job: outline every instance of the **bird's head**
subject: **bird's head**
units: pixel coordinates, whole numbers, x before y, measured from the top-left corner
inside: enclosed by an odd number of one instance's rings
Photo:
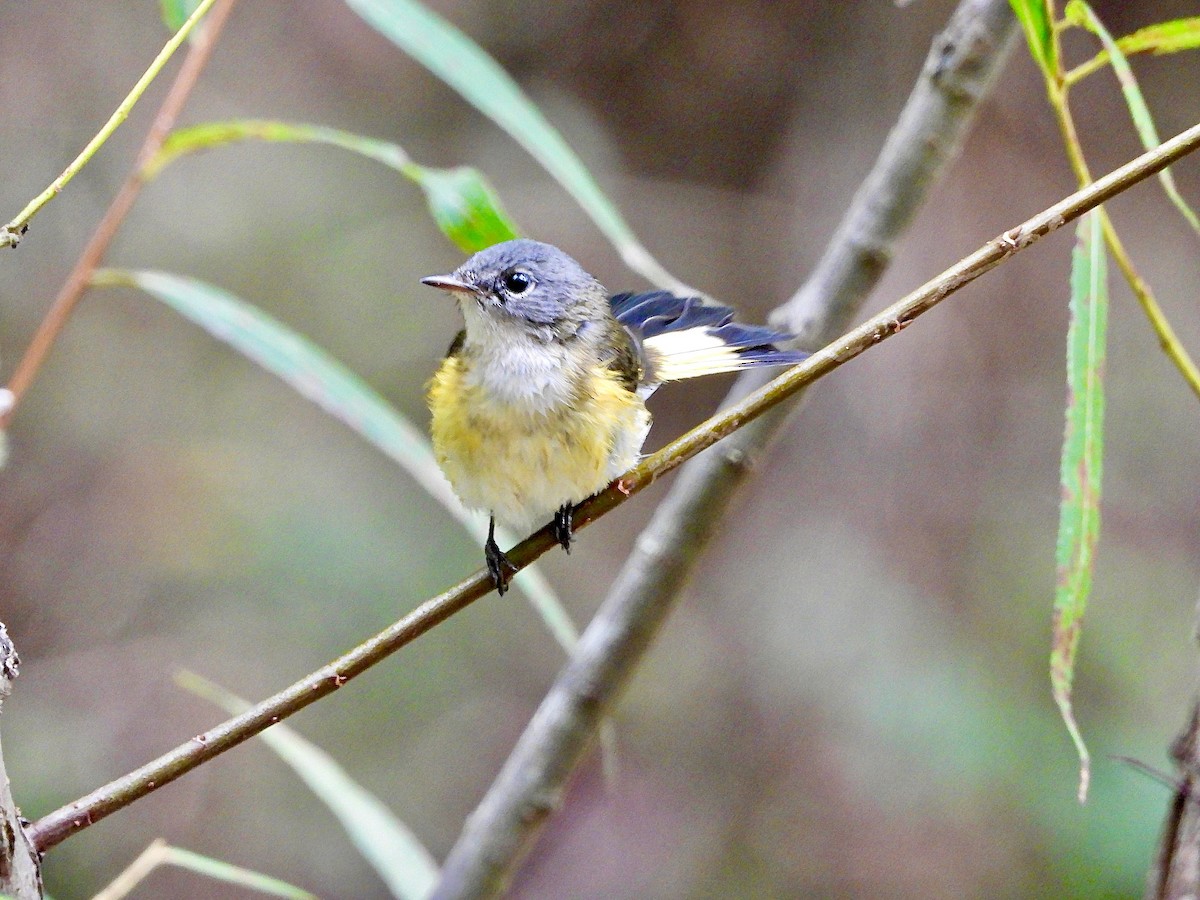
[[[497,244],[477,253],[450,274],[423,278],[421,283],[457,294],[467,325],[468,341],[479,328],[504,331],[514,328],[543,340],[563,340],[576,334],[584,323],[611,315],[605,289],[570,256],[552,245],[526,239],[518,239]]]

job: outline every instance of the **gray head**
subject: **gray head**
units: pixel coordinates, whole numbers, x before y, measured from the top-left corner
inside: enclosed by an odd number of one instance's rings
[[[529,331],[564,336],[574,333],[583,322],[610,314],[605,289],[571,257],[552,245],[526,239],[518,239],[497,244],[475,254],[451,274],[422,278],[423,284],[454,292],[466,303],[473,300],[483,315],[527,326]]]

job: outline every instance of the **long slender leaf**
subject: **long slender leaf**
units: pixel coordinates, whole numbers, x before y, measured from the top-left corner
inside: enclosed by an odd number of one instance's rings
[[[1107,261],[1099,214],[1094,211],[1081,220],[1077,230],[1077,244],[1072,257],[1070,312],[1067,353],[1068,399],[1061,469],[1062,498],[1056,556],[1057,580],[1053,620],[1053,640],[1050,671],[1053,695],[1080,757],[1079,801],[1085,801],[1090,777],[1090,757],[1073,712],[1072,691],[1075,659],[1084,614],[1089,597],[1100,526],[1100,505],[1103,447],[1104,392],[1103,387],[1108,304]]]
[[[163,839],[157,839],[108,885],[94,896],[93,900],[121,900],[126,897],[159,866],[172,865],[204,875],[212,879],[232,884],[261,893],[293,900],[318,900],[313,894],[279,879],[168,844]]]
[[[1148,26],[1121,38],[1117,42],[1122,52],[1128,55],[1148,51],[1158,55],[1200,48],[1200,17],[1188,17],[1158,23]]]
[[[1047,78],[1055,77],[1058,65],[1057,48],[1048,0],[1010,0],[1010,4],[1023,30],[1030,53]]]
[[[312,343],[265,314],[223,290],[200,281],[160,272],[103,270],[92,279],[95,284],[135,286],[164,303],[289,384],[295,391],[350,427],[403,468],[482,544],[487,535],[486,523],[463,507],[438,467],[426,437],[357,376]],[[560,645],[570,653],[579,634],[552,588],[541,573],[528,566],[513,581],[529,599]],[[500,540],[514,544],[514,536],[506,532]]]
[[[432,72],[506,132],[536,160],[572,196],[619,251],[626,264],[660,286],[681,293],[697,293],[663,268],[638,240],[613,203],[603,193],[578,156],[503,68],[468,36],[415,0],[345,0],[348,6],[376,30]]]
[[[275,120],[240,119],[202,123],[177,129],[167,137],[158,153],[145,163],[142,170],[143,177],[149,179],[157,176],[164,167],[181,156],[241,141],[252,140],[287,143],[317,143],[339,147],[362,155],[403,173],[407,167],[413,164],[407,153],[396,144],[328,127],[303,123],[291,123]]]
[[[1095,34],[1108,54],[1114,73],[1118,79],[1128,108],[1139,137],[1145,149],[1149,150],[1159,145],[1161,141],[1147,104],[1125,55],[1120,47],[1085,0],[1071,0],[1066,7],[1065,13],[1068,19]],[[1180,194],[1172,174],[1168,168],[1159,172],[1157,177],[1169,199],[1195,231],[1200,235],[1200,219]]]
[[[1172,53],[1200,48],[1200,17],[1189,17],[1154,24],[1138,30],[1117,40],[1117,46],[1126,56],[1149,51],[1156,55]],[[1067,73],[1067,83],[1075,83],[1108,64],[1111,55],[1105,50],[1101,50],[1096,56]]]
[[[405,900],[423,900],[432,890],[438,878],[438,867],[433,857],[408,827],[377,798],[352,779],[330,755],[280,722],[259,735],[301,778],[318,798],[334,813],[354,845],[380,876],[393,896]],[[195,673],[182,670],[175,678],[182,687],[237,716],[252,705]]]
[[[168,848],[165,863],[190,870],[216,880],[222,881],[265,894],[296,900],[317,900],[316,896],[279,879],[181,848],[172,846]]]
[[[517,236],[517,230],[488,181],[474,168],[437,169],[417,164],[396,144],[328,127],[270,120],[231,120],[200,124],[177,130],[169,136],[158,153],[143,166],[142,175],[148,180],[157,176],[165,166],[184,155],[248,140],[288,143],[316,143],[338,147],[364,156],[392,168],[421,187],[435,222],[447,237],[468,254]]]

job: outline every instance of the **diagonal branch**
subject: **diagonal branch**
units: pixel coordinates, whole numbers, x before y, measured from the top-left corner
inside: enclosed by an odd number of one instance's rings
[[[982,246],[979,250],[766,385],[642,461],[605,490],[579,505],[574,514],[575,527],[584,527],[653,483],[656,479],[793,396],[808,385],[903,329],[921,314],[1018,251],[1200,147],[1199,124]],[[203,733],[139,769],[40,819],[28,829],[33,845],[42,853],[76,832],[118,810],[323,697],[493,589],[490,576],[481,571],[426,602],[387,629],[331,663],[247,711]],[[620,673],[631,668],[636,657],[621,640],[620,627],[605,631],[611,621],[605,614],[589,627],[568,670],[589,673],[598,655]],[[597,717],[606,711],[619,680],[580,681],[574,678],[573,704],[589,707],[586,741]],[[519,571],[559,543],[547,525],[507,553]],[[612,638],[629,658],[618,661],[606,644]]]

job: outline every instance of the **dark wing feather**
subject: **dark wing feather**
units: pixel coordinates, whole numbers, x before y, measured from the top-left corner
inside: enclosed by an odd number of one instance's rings
[[[791,334],[764,326],[747,325],[733,321],[733,310],[724,306],[706,304],[698,297],[680,297],[662,290],[644,293],[621,293],[609,298],[613,315],[632,337],[646,382],[656,382],[661,375],[670,377],[661,367],[664,359],[649,348],[658,335],[702,328],[707,336],[717,338],[727,347],[736,352],[736,364],[716,371],[763,366],[794,365],[810,355],[801,351],[781,350],[775,344],[793,339]]]
[[[747,325],[733,321],[734,311],[728,307],[706,304],[698,297],[679,297],[663,290],[639,294],[621,293],[609,298],[613,313],[619,322],[641,339],[651,338],[661,334],[697,327],[706,327],[730,346],[747,348],[788,341],[793,335],[764,326]]]
[[[710,333],[722,340],[728,346],[740,348],[748,348],[771,345],[792,339],[792,335],[764,326],[747,325],[735,322],[730,322],[710,330]]]
[[[663,290],[639,294],[624,293],[613,296],[610,300],[614,316],[631,331],[643,338],[649,338],[667,332],[702,326],[719,326],[732,321],[734,311],[727,307],[706,304],[698,297],[679,297]]]

